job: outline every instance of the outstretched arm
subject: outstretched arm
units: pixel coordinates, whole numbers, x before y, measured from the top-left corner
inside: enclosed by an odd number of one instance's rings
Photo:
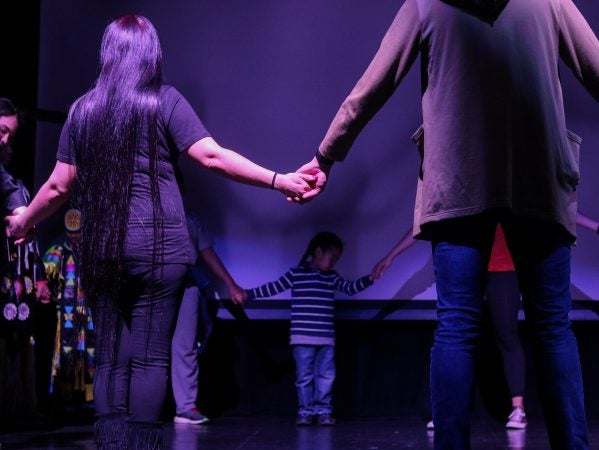
[[[333,284],[334,289],[345,293],[352,296],[359,292],[364,290],[373,284],[372,276],[368,275],[353,281],[349,281],[337,276]]]
[[[54,169],[48,180],[44,184],[26,209],[20,214],[11,215],[5,219],[8,235],[17,239],[24,238],[30,229],[57,211],[70,197],[73,185],[76,175],[76,166],[57,161]]]
[[[560,3],[560,40],[559,44],[560,56],[591,95],[599,102],[599,41],[593,32],[586,20],[571,0],[562,0]]]
[[[261,286],[251,289],[247,290],[248,295],[248,299],[271,297],[293,287],[293,275],[291,271],[288,271],[276,281],[267,283]]]
[[[418,9],[414,0],[407,0],[400,9],[382,41],[379,49],[366,70],[349,95],[341,105],[324,138],[314,159],[298,169],[298,172],[316,174],[316,180],[313,189],[305,194],[302,199],[295,198],[294,201],[306,201],[318,195],[324,190],[332,163],[344,160],[351,146],[363,128],[391,96],[414,62],[419,52],[420,33]]]
[[[211,246],[205,249],[200,251],[200,256],[205,262],[216,276],[227,286],[232,301],[236,304],[244,304],[247,298],[247,292],[237,284],[224,265],[224,264],[218,255]]]
[[[315,178],[313,175],[296,173],[280,174],[258,165],[234,151],[221,147],[212,137],[205,137],[191,145],[187,152],[190,157],[208,169],[220,175],[241,183],[278,190],[288,197],[298,197],[311,189],[309,183],[313,182]]]
[[[576,221],[577,225],[579,225],[589,229],[591,231],[599,234],[599,222],[596,221],[586,216],[579,212],[577,212]]]
[[[319,148],[323,156],[332,160],[341,161],[345,158],[352,144],[364,127],[392,95],[415,61],[420,49],[420,19],[416,2],[412,0],[407,0],[401,7],[385,35],[377,52],[366,70],[349,95],[341,105],[326,134]]]
[[[373,269],[371,274],[372,278],[377,279],[384,274],[384,273],[393,262],[396,257],[409,248],[417,241],[412,237],[413,231],[412,226],[405,234],[397,244],[392,248],[390,252],[377,263]]]

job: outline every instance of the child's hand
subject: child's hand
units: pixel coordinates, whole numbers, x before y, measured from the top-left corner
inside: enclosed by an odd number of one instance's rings
[[[241,305],[245,304],[247,300],[248,295],[246,291],[238,285],[235,284],[229,287],[230,295],[230,296],[234,304]]]
[[[384,258],[376,264],[372,271],[371,275],[370,275],[372,279],[379,279],[384,273],[388,268],[391,265],[392,261],[387,258]]]

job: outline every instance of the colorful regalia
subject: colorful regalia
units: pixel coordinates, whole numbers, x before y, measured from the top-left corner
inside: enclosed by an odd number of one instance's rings
[[[55,394],[63,401],[79,400],[88,401],[93,400],[92,387],[95,365],[94,357],[95,347],[94,325],[91,309],[86,300],[80,284],[77,249],[73,239],[68,238],[61,244],[50,246],[43,259],[49,286],[57,306],[57,324],[51,374],[50,392]],[[77,210],[69,210],[65,217],[65,224],[68,233],[79,233],[79,219],[73,219],[73,215],[79,215]]]

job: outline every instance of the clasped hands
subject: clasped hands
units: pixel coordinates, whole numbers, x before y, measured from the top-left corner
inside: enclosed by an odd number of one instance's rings
[[[302,192],[294,193],[286,193],[288,201],[302,204],[311,200],[323,191],[326,185],[331,166],[321,165],[315,157],[311,161],[296,170],[295,174],[302,176],[302,178],[308,185]],[[309,177],[305,177],[305,175],[309,175]]]
[[[6,228],[6,234],[8,237],[15,238],[15,244],[19,245],[27,243],[32,241],[35,233],[35,228],[25,229],[21,226],[21,217],[27,208],[23,206],[12,211],[11,215],[5,217],[4,221]]]

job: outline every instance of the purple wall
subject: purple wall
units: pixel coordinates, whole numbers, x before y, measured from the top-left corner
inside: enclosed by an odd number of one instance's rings
[[[277,171],[291,171],[310,159],[337,109],[367,65],[402,1],[398,0],[288,0],[284,1],[182,0],[177,2],[128,0],[126,10],[121,1],[85,2],[65,0],[57,2],[42,1],[40,61],[39,107],[63,110],[90,85],[96,72],[99,43],[104,26],[114,17],[131,11],[145,15],[156,25],[163,43],[166,79],[188,98],[217,141]],[[299,259],[313,233],[325,229],[337,232],[346,242],[346,250],[336,269],[349,279],[366,274],[411,224],[418,159],[409,137],[420,122],[418,62],[393,97],[361,135],[345,163],[335,166],[327,192],[314,202],[303,206],[290,205],[278,194],[228,182],[184,163],[190,205],[202,214],[216,238],[216,249],[240,284],[249,287],[276,278]],[[580,209],[592,217],[599,217],[599,177],[593,175],[599,166],[599,154],[593,151],[599,141],[599,107],[564,68],[563,77],[570,128],[584,138],[581,160],[583,181],[579,191]],[[399,258],[382,280],[356,298],[435,298],[428,244],[419,243]],[[572,278],[577,298],[599,299],[599,237],[583,229],[574,253]],[[37,180],[39,184],[51,171],[60,126],[43,124],[38,129]],[[599,6],[591,0],[576,1],[594,30],[599,33]]]

